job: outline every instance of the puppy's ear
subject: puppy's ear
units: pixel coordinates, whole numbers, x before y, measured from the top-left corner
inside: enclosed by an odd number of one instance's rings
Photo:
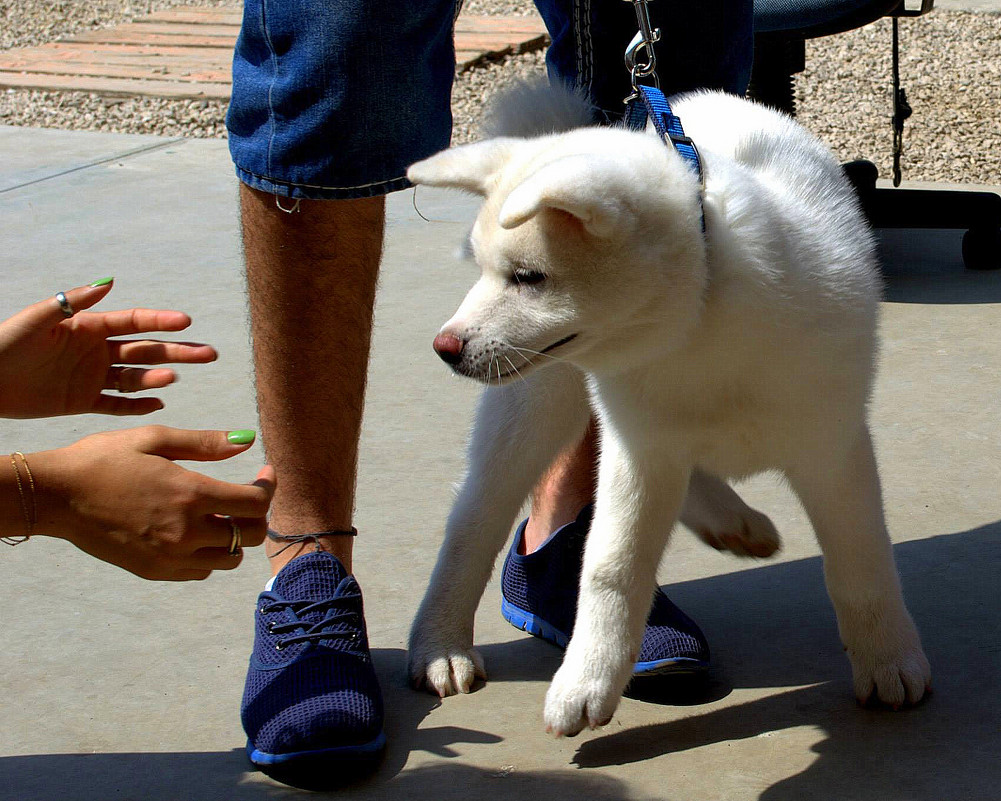
[[[495,138],[481,142],[451,148],[412,165],[407,172],[407,178],[414,184],[460,189],[482,195],[486,194],[490,187],[493,176],[506,164],[517,141],[510,138]]]
[[[626,213],[620,195],[616,190],[618,174],[613,165],[603,163],[591,157],[569,156],[548,164],[521,183],[510,193],[499,212],[499,224],[506,229],[514,228],[547,210],[564,212],[574,217],[588,234],[600,238],[608,238],[626,222]]]

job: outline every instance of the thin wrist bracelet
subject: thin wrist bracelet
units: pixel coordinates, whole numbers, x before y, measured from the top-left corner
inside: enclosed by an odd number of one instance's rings
[[[16,451],[10,455],[11,465],[14,471],[22,510],[25,522],[26,531],[25,535],[13,537],[9,536],[0,537],[0,542],[11,546],[15,546],[31,538],[37,519],[37,509],[35,497],[35,482],[26,458],[22,452]],[[21,473],[18,463],[18,456],[27,478],[27,494],[25,488],[25,484],[22,480]]]

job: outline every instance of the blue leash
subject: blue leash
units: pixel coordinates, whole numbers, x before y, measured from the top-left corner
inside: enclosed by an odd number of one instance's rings
[[[625,124],[632,130],[644,130],[648,119],[652,121],[657,132],[666,143],[669,141],[702,180],[703,172],[699,153],[694,143],[685,133],[680,119],[673,112],[666,97],[660,89],[644,85],[637,86],[637,95],[628,103],[624,118]]]
[[[645,85],[635,86],[634,95],[628,100],[624,121],[627,127],[633,130],[641,131],[645,129],[648,119],[652,122],[658,134],[666,144],[670,143],[695,172],[699,178],[700,183],[704,183],[704,173],[698,149],[692,140],[685,134],[680,118],[674,114],[666,97],[660,89]],[[705,233],[705,215],[702,211],[702,229]],[[700,195],[700,211],[702,204]]]
[[[639,30],[625,51],[625,65],[631,76],[632,94],[624,100],[626,107],[624,121],[629,130],[644,131],[648,120],[652,122],[658,134],[665,144],[673,147],[698,176],[702,190],[705,184],[704,173],[698,149],[690,137],[685,134],[681,121],[673,112],[667,99],[660,89],[656,69],[656,56],[654,46],[661,38],[661,31],[652,27],[647,6],[649,0],[632,0]],[[700,190],[699,199],[702,233],[706,231],[704,208]]]

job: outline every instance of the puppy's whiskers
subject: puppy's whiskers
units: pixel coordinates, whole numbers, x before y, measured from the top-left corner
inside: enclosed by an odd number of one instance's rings
[[[504,355],[504,358],[510,366],[514,374],[518,376],[519,379],[524,379],[521,373],[515,364],[511,360],[507,355]]]
[[[507,347],[508,347],[520,355],[529,354],[533,356],[540,356],[559,362],[566,362],[566,360],[543,352],[515,346],[508,344]],[[527,359],[527,363],[531,363],[532,359]]]

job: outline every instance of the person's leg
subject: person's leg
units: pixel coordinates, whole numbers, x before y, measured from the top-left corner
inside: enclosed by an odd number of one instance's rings
[[[374,768],[385,746],[382,697],[370,654],[359,587],[352,574],[352,525],[357,461],[377,274],[381,252],[385,193],[406,187],[405,168],[448,145],[451,122],[448,104],[455,63],[451,36],[455,0],[440,0],[403,7],[389,0],[340,0],[336,3],[266,0],[244,0],[244,20],[234,59],[233,95],[227,120],[230,149],[241,184],[240,197],[262,439],[281,488],[272,506],[268,550],[274,574],[254,609],[256,630],[241,709],[250,761],[274,778],[309,789],[326,789]]]
[[[753,0],[706,0],[696,3],[667,0],[651,0],[648,7],[652,25],[661,30],[661,39],[655,46],[660,87],[668,95],[699,89],[717,89],[741,95],[747,90],[753,55]],[[535,0],[551,34],[552,44],[547,52],[547,67],[551,79],[561,81],[582,91],[609,122],[618,119],[624,111],[623,100],[631,93],[630,77],[624,65],[624,52],[638,30],[635,10],[630,2],[578,2],[574,0]]]
[[[554,531],[576,519],[584,506],[593,502],[596,486],[596,469],[598,454],[598,443],[596,424],[592,421],[581,441],[560,454],[534,489],[531,496],[531,513],[525,527],[523,536],[517,546],[520,554],[527,554],[536,551]]]
[[[281,468],[269,526],[280,535],[351,530],[358,444],[362,416],[377,275],[382,250],[384,199],[380,197],[334,201],[300,200],[296,214],[280,210],[274,196],[241,185],[240,202],[260,424],[269,462]],[[291,559],[314,548],[312,541],[287,546],[273,541],[266,545],[274,574]],[[316,544],[334,554],[351,572],[353,536],[322,537]]]

